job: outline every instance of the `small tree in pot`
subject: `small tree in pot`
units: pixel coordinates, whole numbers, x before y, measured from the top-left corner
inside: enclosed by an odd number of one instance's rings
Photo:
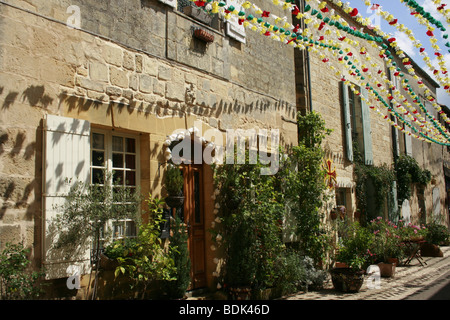
[[[172,208],[177,208],[182,206],[184,202],[183,189],[184,184],[184,180],[183,176],[179,167],[171,164],[169,164],[164,177],[164,186],[168,194],[165,200],[168,206]]]

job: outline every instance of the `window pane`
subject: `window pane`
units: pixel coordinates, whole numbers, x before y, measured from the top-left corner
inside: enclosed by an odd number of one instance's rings
[[[136,153],[135,140],[135,139],[130,138],[126,138],[126,152],[132,153]]]
[[[136,237],[137,235],[137,229],[136,225],[134,221],[126,221],[126,231],[125,235],[128,237]]]
[[[104,135],[102,134],[97,133],[93,133],[92,136],[92,147],[95,149],[100,149],[104,150],[105,149],[104,144]]]
[[[123,185],[124,177],[123,171],[119,170],[115,170],[113,173],[113,184],[118,185]]]
[[[135,169],[136,167],[136,156],[134,155],[128,154],[127,153],[125,157],[126,161],[126,168],[131,169]]]
[[[123,158],[123,154],[121,154],[113,153],[113,167],[116,168],[122,168],[124,167]]]
[[[126,185],[129,186],[135,186],[136,184],[136,172],[134,171],[127,171],[126,174]]]
[[[195,213],[195,223],[201,223],[201,213],[200,194],[200,175],[198,171],[194,171],[194,199],[195,209],[194,207]]]
[[[95,166],[104,166],[104,152],[102,151],[92,151],[92,165]]]
[[[113,151],[123,152],[123,138],[121,137],[113,136]]]
[[[94,169],[96,168],[92,169],[92,183],[95,184],[103,184],[104,182],[104,174],[102,169]]]

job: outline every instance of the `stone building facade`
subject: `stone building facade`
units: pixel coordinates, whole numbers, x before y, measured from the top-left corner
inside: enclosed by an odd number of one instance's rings
[[[21,241],[31,249],[36,266],[43,265],[48,271],[48,279],[68,277],[66,270],[73,261],[51,261],[47,256],[48,242],[45,230],[53,199],[58,198],[65,177],[89,178],[96,166],[90,159],[91,152],[101,152],[106,158],[112,154],[107,144],[119,140],[132,141],[133,147],[125,156],[135,159],[132,168],[122,169],[145,194],[164,196],[161,183],[166,163],[164,141],[176,130],[198,127],[202,130],[214,129],[223,134],[229,129],[279,129],[282,144],[296,144],[295,77],[292,48],[283,47],[249,32],[234,35],[223,21],[206,24],[183,13],[171,4],[154,0],[112,1],[9,1],[0,4],[1,23],[1,97],[2,103],[1,128],[1,201],[0,244]],[[204,164],[200,169],[203,215],[198,223],[207,231],[213,220],[212,169]],[[212,273],[215,269],[210,235],[206,231],[197,249],[201,252],[197,266],[204,275],[201,285],[214,286]],[[204,29],[214,37],[214,42],[206,43],[193,37],[194,29]],[[62,132],[87,141],[87,146],[73,146],[57,134]],[[60,137],[65,145],[57,147]]]
[[[162,180],[166,165],[165,140],[176,131],[196,128],[201,132],[211,130],[224,136],[228,129],[279,130],[281,145],[293,145],[297,143],[296,111],[308,109],[321,113],[328,127],[334,130],[323,145],[337,172],[337,189],[332,201],[325,210],[339,204],[345,205],[350,216],[357,209],[354,191],[354,166],[351,158],[352,140],[347,137],[348,120],[343,105],[349,105],[354,89],[362,91],[349,75],[342,81],[347,67],[339,61],[332,62],[333,72],[318,52],[299,51],[247,29],[243,31],[237,22],[214,18],[209,22],[201,21],[171,0],[117,0],[105,1],[83,0],[11,0],[0,2],[0,99],[2,103],[0,121],[0,249],[8,242],[22,242],[31,249],[35,267],[43,266],[48,270],[47,279],[57,281],[70,275],[70,265],[88,267],[88,260],[72,261],[50,259],[48,252],[49,243],[46,224],[52,213],[52,203],[62,196],[64,179],[69,178],[92,181],[96,169],[114,168],[130,182],[130,187],[139,186],[143,194],[165,197]],[[186,171],[199,179],[202,212],[197,224],[201,239],[196,242],[195,272],[201,274],[194,287],[215,287],[213,272],[216,268],[209,229],[214,219],[213,180],[211,166],[205,164],[198,166],[186,166]],[[369,135],[360,133],[358,142],[363,146],[366,164],[392,165],[395,157],[392,126],[365,105],[363,115]],[[426,159],[419,163],[425,167],[433,165],[442,210],[444,206],[443,176],[439,172],[439,147],[418,144],[413,146],[414,157]],[[361,44],[379,65],[385,65],[376,48],[361,40]],[[264,2],[264,7],[292,22],[290,15],[277,6]],[[206,31],[213,40],[203,41],[194,36],[196,28]],[[341,50],[358,54],[349,44]],[[96,163],[94,156],[100,155],[105,162]],[[119,158],[130,162],[122,163]]]

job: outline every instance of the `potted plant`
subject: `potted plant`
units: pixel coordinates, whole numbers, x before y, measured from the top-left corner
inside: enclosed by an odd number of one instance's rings
[[[382,277],[394,277],[396,267],[402,254],[400,235],[398,233],[398,228],[395,224],[388,220],[385,220],[379,217],[369,222],[368,227],[369,231],[373,232],[374,236],[374,241],[371,249],[370,250],[372,254],[373,260],[380,268],[380,273]]]
[[[335,259],[339,262],[344,263],[349,267],[341,268],[334,268],[330,270],[333,285],[336,290],[347,293],[359,291],[364,281],[365,268],[368,266],[370,259],[370,249],[373,243],[374,235],[368,230],[362,227],[357,221],[349,225],[347,229],[343,233],[338,246],[338,251]]]
[[[172,208],[177,208],[182,206],[184,202],[183,189],[184,183],[184,179],[182,175],[181,171],[179,167],[171,164],[169,164],[165,174],[164,181],[164,186],[168,194],[165,200],[168,206]]]
[[[427,257],[443,257],[443,253],[439,246],[447,244],[450,240],[450,235],[446,227],[435,222],[434,222],[427,225],[427,233],[425,237],[425,241],[421,246],[420,251],[421,249],[421,255]]]

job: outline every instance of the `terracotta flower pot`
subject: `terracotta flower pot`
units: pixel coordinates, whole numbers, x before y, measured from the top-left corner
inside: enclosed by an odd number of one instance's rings
[[[207,42],[207,43],[215,41],[214,40],[214,35],[203,29],[196,29],[194,32],[194,37],[200,40]]]
[[[443,257],[443,253],[439,246],[437,245],[426,242],[422,244],[421,245],[420,252],[421,256],[426,257]]]
[[[382,262],[377,264],[380,270],[380,273],[381,277],[394,277],[395,275],[396,265],[393,263],[386,263]]]

